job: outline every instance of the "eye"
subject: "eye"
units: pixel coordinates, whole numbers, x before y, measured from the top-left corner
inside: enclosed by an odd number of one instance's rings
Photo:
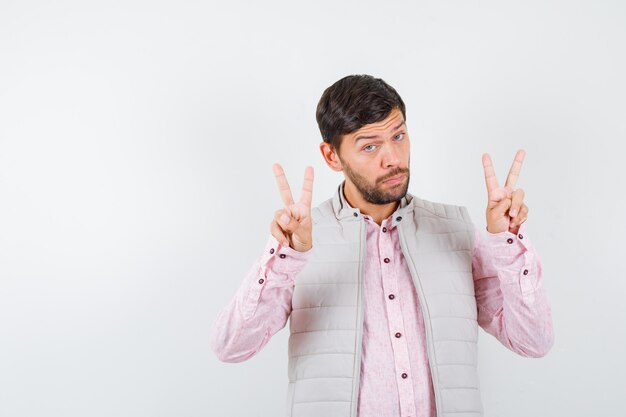
[[[370,153],[374,151],[376,149],[370,147],[377,147],[373,143],[362,148],[365,152]],[[404,137],[404,133],[400,133],[394,137],[394,140],[399,141],[401,141]],[[368,150],[369,147],[372,150]]]

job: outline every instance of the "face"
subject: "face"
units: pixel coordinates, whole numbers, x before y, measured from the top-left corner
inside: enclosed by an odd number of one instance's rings
[[[387,118],[379,122],[363,126],[358,130],[344,136],[337,154],[347,181],[350,181],[366,201],[373,204],[386,204],[397,201],[407,193],[410,176],[410,145],[408,133],[401,110],[397,109],[392,110]],[[404,176],[398,181],[386,181],[399,175]]]

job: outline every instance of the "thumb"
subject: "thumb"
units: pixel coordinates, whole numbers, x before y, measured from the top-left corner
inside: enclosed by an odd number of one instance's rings
[[[284,210],[279,210],[276,214],[275,219],[279,224],[282,229],[288,233],[293,233],[293,231],[297,229],[299,225],[298,221],[295,219],[287,209],[282,209]]]
[[[503,216],[510,207],[511,207],[512,203],[512,199],[510,198],[506,198],[502,200],[492,209],[492,214],[497,217]]]

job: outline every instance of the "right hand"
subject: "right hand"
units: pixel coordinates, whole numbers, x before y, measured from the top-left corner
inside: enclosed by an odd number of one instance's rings
[[[276,163],[272,166],[281,197],[285,207],[275,212],[274,219],[270,225],[271,234],[282,244],[300,252],[305,252],[312,248],[312,232],[311,207],[313,184],[313,167],[307,166],[305,170],[305,176],[301,195],[299,202],[294,202],[289,185],[283,170],[280,164]]]

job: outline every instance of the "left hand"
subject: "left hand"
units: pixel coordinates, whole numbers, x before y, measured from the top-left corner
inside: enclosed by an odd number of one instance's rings
[[[487,231],[493,234],[508,231],[516,235],[520,226],[528,218],[528,208],[523,202],[525,192],[521,189],[515,189],[515,185],[517,181],[525,155],[525,151],[521,149],[517,151],[515,158],[511,167],[504,187],[500,187],[495,174],[490,156],[486,153],[482,155],[482,159],[488,195],[488,203],[486,213],[487,227]]]

